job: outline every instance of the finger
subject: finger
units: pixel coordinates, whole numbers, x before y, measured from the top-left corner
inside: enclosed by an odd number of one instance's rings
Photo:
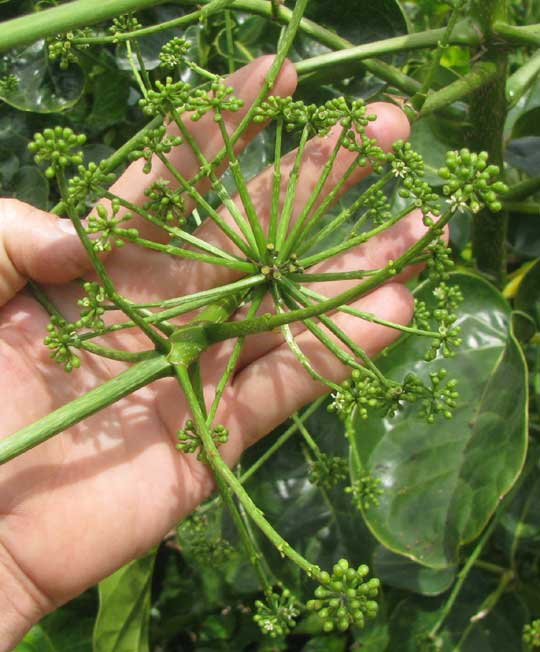
[[[305,149],[293,206],[292,223],[304,207],[320,176],[321,171],[329,156],[339,135],[339,130],[334,130],[328,137],[315,137],[308,142]],[[377,119],[369,124],[366,130],[368,136],[375,139],[381,148],[388,151],[396,140],[406,140],[411,129],[404,113],[396,106],[380,102],[368,106],[368,112],[377,115]],[[176,260],[173,264],[177,269],[176,273],[181,279],[190,276],[183,292],[188,293],[226,283],[238,278],[238,274],[233,271],[204,263]],[[247,185],[258,217],[264,226],[268,223],[272,190],[273,168],[268,167]],[[331,171],[320,195],[319,203],[338,182],[355,159],[356,154],[342,148],[337,156]],[[238,253],[229,239],[215,224],[208,220],[197,230],[196,235],[202,239],[232,253]],[[281,205],[285,197],[296,150],[289,153],[282,158]],[[368,166],[357,168],[340,191],[338,198],[352,186],[367,177],[372,169]],[[234,222],[226,210],[221,208],[221,213],[234,229]],[[237,195],[234,200],[240,211],[242,211],[242,203]]]
[[[233,88],[235,95],[244,102],[243,108],[235,112],[225,112],[224,117],[228,132],[232,134],[246,114],[263,87],[266,76],[274,60],[274,56],[268,55],[257,59],[240,69],[226,79],[225,83]],[[111,188],[111,192],[137,205],[143,205],[147,199],[143,191],[160,178],[170,181],[174,186],[178,185],[171,174],[159,159],[154,155],[152,162],[152,169],[148,175],[143,172],[144,160],[138,160],[131,164],[126,171]],[[213,112],[210,112],[194,123],[190,118],[190,113],[183,114],[183,121],[207,160],[212,161],[224,146]],[[189,180],[199,172],[200,164],[195,154],[188,144],[182,144],[172,150],[168,157],[171,163],[185,179]],[[286,59],[271,91],[275,95],[286,96],[292,94],[296,87],[297,79],[295,69],[292,63]],[[140,217],[135,216],[129,225],[138,228],[143,237],[159,240],[169,239],[163,230],[153,226]],[[235,144],[235,151],[239,154],[265,125],[252,123]],[[203,195],[211,185],[206,177],[195,186]],[[191,199],[186,198],[186,213],[188,216],[195,206]],[[169,126],[169,133],[179,135],[179,128],[174,123]],[[227,162],[225,159],[216,172],[219,177],[226,168]]]
[[[232,385],[224,395],[218,414],[217,422],[225,424],[231,432],[240,434],[226,451],[229,460],[240,454],[241,449],[249,446],[285,420],[289,415],[328,391],[327,387],[311,378],[285,343],[274,350],[253,362],[236,376]],[[403,324],[410,322],[413,311],[413,297],[402,284],[387,284],[352,305],[357,309],[374,313],[380,318]],[[400,334],[393,329],[365,322],[345,314],[339,314],[334,321],[352,339],[363,347],[369,355],[373,356],[397,338]],[[339,363],[335,356],[310,333],[306,331],[297,337],[297,343],[319,373],[335,382],[341,382],[350,375],[350,369]]]
[[[314,273],[345,272],[356,270],[371,270],[384,268],[390,260],[397,260],[426,233],[427,229],[423,222],[421,210],[416,210],[387,230],[374,237],[366,243],[338,256],[313,267],[310,271]],[[247,339],[238,363],[238,371],[282,344],[284,336],[278,331],[251,336]],[[304,283],[305,287],[329,298],[342,293],[363,282],[359,279],[309,283]],[[392,278],[392,283],[405,282],[421,271],[422,265],[408,266],[401,274]],[[261,306],[259,314],[274,312],[272,300],[269,296]],[[298,334],[306,328],[302,323],[291,325],[294,333]],[[245,319],[246,308],[238,313],[238,319]],[[445,230],[445,238],[449,237]]]
[[[63,283],[78,277],[89,267],[89,260],[70,222],[62,219],[14,199],[0,199],[0,305],[3,305],[24,287],[28,279],[46,283]]]

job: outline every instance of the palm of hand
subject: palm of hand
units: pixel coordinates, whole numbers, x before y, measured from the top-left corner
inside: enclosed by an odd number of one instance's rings
[[[212,490],[212,480],[207,468],[192,455],[180,455],[174,447],[176,431],[190,417],[176,382],[166,378],[127,397],[1,468],[0,514],[0,564],[5,559],[30,586],[42,610],[49,609],[79,593],[158,542],[176,522],[193,510]],[[121,372],[124,364],[83,355],[82,368],[69,376],[51,360],[42,342],[49,316],[30,296],[22,292],[5,305],[0,314],[0,393],[7,398],[0,427],[0,437],[6,436]],[[225,392],[216,421],[227,426],[232,436],[222,450],[226,462],[233,463],[250,443],[269,431],[295,410],[325,391],[300,368],[278,334],[249,337],[232,384]],[[198,263],[188,265],[159,254],[143,252],[129,245],[110,254],[106,265],[120,292],[134,301],[151,301],[187,293],[229,281],[222,272]],[[367,249],[359,249],[332,263],[338,269],[376,267],[399,254],[417,238],[423,227],[413,215]],[[362,309],[402,323],[410,319],[411,297],[403,286],[393,282],[357,302]],[[338,317],[341,326],[372,355],[395,338],[394,332],[371,324],[357,323],[342,315]],[[372,130],[383,146],[408,135],[403,117],[395,107],[377,105],[378,120]],[[233,346],[229,341],[213,347],[201,357],[201,366],[207,395],[210,399]],[[299,331],[298,341],[320,372],[339,381],[347,373],[308,333]],[[308,148],[299,188],[312,186],[329,148],[322,139],[315,139]],[[268,61],[258,61],[236,74],[233,83],[248,102],[255,95]],[[78,288],[72,284],[46,288],[63,313],[73,318]],[[264,173],[252,182],[252,194],[262,215],[268,211],[269,173]],[[149,348],[145,336],[127,332],[114,336],[114,347],[134,350]],[[118,183],[133,202],[142,199],[133,188],[140,172],[136,163]],[[291,93],[295,82],[290,67],[282,73],[274,92]],[[204,224],[204,238],[216,242],[220,235]],[[198,123],[192,130],[204,135],[204,125]],[[331,287],[334,293],[344,288],[344,281]],[[286,181],[290,158],[285,161],[284,188]],[[208,132],[209,149],[217,146]],[[296,198],[298,212],[305,197]]]

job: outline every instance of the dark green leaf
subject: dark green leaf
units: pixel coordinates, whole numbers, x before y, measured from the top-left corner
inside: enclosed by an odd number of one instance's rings
[[[18,80],[18,87],[10,93],[0,94],[0,98],[10,105],[20,110],[38,113],[54,113],[63,111],[75,105],[81,96],[84,88],[84,77],[78,65],[70,65],[67,70],[62,70],[54,63],[49,62],[45,41],[40,40],[21,51],[11,52],[3,56],[0,60],[0,74],[11,74],[16,76]]]
[[[453,420],[442,419],[432,426],[420,419],[414,406],[404,410],[393,419],[375,416],[357,425],[356,442],[364,470],[381,479],[384,490],[379,505],[365,511],[366,522],[373,533],[386,547],[434,568],[444,568],[456,563],[459,546],[478,536],[504,494],[510,489],[520,472],[524,461],[527,439],[526,422],[527,375],[522,352],[510,328],[510,309],[504,299],[491,285],[476,277],[456,273],[451,281],[460,286],[465,298],[459,314],[463,343],[454,358],[429,364],[421,361],[426,345],[421,338],[405,339],[380,361],[382,370],[392,378],[401,379],[411,369],[424,379],[430,371],[446,367],[450,378],[458,378],[460,397]],[[420,289],[419,296],[430,305],[432,301],[431,288],[428,283]],[[361,474],[353,459],[353,474]]]
[[[451,567],[442,570],[428,568],[400,555],[394,553],[380,544],[376,549],[373,558],[373,574],[377,577],[386,585],[411,591],[428,596],[437,595],[447,590],[455,578],[455,569]]]
[[[142,558],[131,562],[99,584],[100,606],[94,629],[94,652],[149,652],[148,632],[150,615],[150,590],[156,552],[155,549]]]
[[[42,209],[46,209],[48,205],[49,191],[49,183],[41,171],[34,166],[22,166],[16,173],[12,179],[11,186],[12,190],[11,195],[16,198],[31,204]]]
[[[504,594],[494,606],[486,604],[486,596],[496,594],[497,584],[493,577],[488,577],[474,571],[468,579],[459,595],[455,604],[438,631],[432,649],[426,645],[429,633],[444,611],[445,600],[430,600],[419,598],[409,598],[399,604],[393,613],[390,621],[391,643],[390,649],[402,652],[417,652],[434,649],[440,652],[519,652],[521,648],[521,635],[522,629],[528,618],[528,612],[523,602],[513,594]]]

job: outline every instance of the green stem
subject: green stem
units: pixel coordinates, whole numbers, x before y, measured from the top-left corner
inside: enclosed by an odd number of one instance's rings
[[[308,219],[310,212],[319,198],[325,184],[329,176],[341,148],[349,126],[343,126],[343,127],[330,155],[321,172],[319,178],[304,207],[296,219],[295,223],[290,233],[285,240],[283,251],[280,251],[279,263],[285,261],[288,257],[296,248],[300,239],[301,239],[309,232],[317,218],[317,212]],[[337,195],[336,184],[340,190],[345,182],[345,174],[341,178],[342,183],[337,182],[325,198],[325,204],[329,205]],[[355,163],[348,169],[357,167],[357,159]]]
[[[525,214],[529,215],[540,216],[540,203],[536,202],[508,202],[504,201],[503,206],[504,210],[509,212]]]
[[[243,262],[240,258],[221,249],[179,228],[170,226],[164,223],[143,208],[107,190],[103,196],[109,199],[118,201],[120,205],[139,215],[152,224],[162,229],[172,237],[180,239],[194,246],[215,256],[232,261]]]
[[[70,219],[93,267],[100,279],[110,301],[119,307],[141,330],[160,351],[164,352],[168,350],[168,342],[157,333],[150,325],[145,322],[143,317],[118,293],[101,260],[98,256],[77,212],[71,205],[68,199],[69,195],[67,189],[67,185],[63,172],[57,172],[57,182]]]
[[[540,176],[527,179],[510,187],[508,191],[504,196],[504,202],[519,202],[526,199],[540,191]]]
[[[340,386],[319,374],[313,367],[305,354],[297,343],[288,323],[281,326],[283,337],[289,348],[300,364],[314,380],[323,384],[335,391],[340,391]],[[282,307],[283,302],[279,290],[273,287],[274,303],[276,308],[277,314],[287,314]]]
[[[244,337],[239,337],[230,355],[225,369],[217,385],[214,394],[214,398],[208,416],[207,420],[209,427],[211,427],[224,392],[234,373],[245,339]],[[255,316],[263,300],[265,292],[264,288],[260,288],[253,300],[247,314],[247,319]]]
[[[536,24],[524,26],[519,26],[511,25],[501,20],[496,20],[493,24],[493,32],[498,38],[504,40],[507,44],[517,45],[536,46],[540,45],[540,24]]]
[[[289,176],[284,204],[279,218],[279,222],[277,226],[277,232],[275,246],[277,252],[281,253],[282,248],[287,236],[294,205],[300,170],[303,156],[309,133],[309,127],[307,124],[302,131],[299,144],[296,153],[292,169]],[[281,254],[277,262],[282,262]]]
[[[368,231],[350,238],[339,244],[305,258],[300,259],[298,263],[301,267],[306,268],[334,257],[368,241],[368,240],[390,228],[403,219],[414,209],[414,205],[410,205],[394,216],[386,222]]]
[[[232,21],[231,13],[228,9],[224,12],[225,20],[226,35],[227,47],[227,56],[228,70],[229,74],[235,73],[234,46],[233,24]]]
[[[432,87],[435,75],[439,67],[442,56],[449,44],[455,27],[460,14],[461,8],[455,7],[452,11],[443,36],[439,42],[436,50],[433,55],[431,63],[420,90],[415,96],[411,98],[411,102],[416,109],[421,109],[427,98],[427,94]]]
[[[506,85],[508,62],[508,50],[499,47],[493,28],[495,20],[505,20],[507,12],[507,0],[471,0],[470,11],[484,35],[485,41],[483,61],[495,65],[497,71],[491,81],[472,94],[470,105],[471,128],[469,139],[472,150],[488,152],[491,163],[504,169],[504,128],[507,112]],[[473,255],[480,270],[492,278],[495,283],[502,287],[506,277],[506,248],[508,221],[508,214],[503,211],[494,214],[487,207],[474,216],[472,234]]]
[[[72,42],[76,45],[84,44],[95,45],[113,44],[124,41],[138,38],[160,32],[166,29],[177,28],[203,21],[211,15],[225,8],[231,4],[232,0],[214,0],[206,2],[205,6],[198,10],[174,19],[150,26],[141,28],[130,32],[107,36],[74,38]],[[95,22],[99,22],[104,19],[113,17],[134,10],[129,8],[129,10],[111,14]],[[156,2],[146,2],[146,5],[154,5],[159,4],[161,0],[156,0]],[[77,27],[81,27],[91,23],[91,21],[87,21]],[[100,5],[106,4],[102,1]]]
[[[230,260],[219,257],[203,254],[169,244],[160,243],[133,235],[128,230],[117,230],[117,232],[124,239],[134,244],[142,247],[169,255],[191,260],[202,262],[235,270],[241,273],[256,273],[257,269],[253,264],[245,261],[240,261]]]
[[[506,83],[506,94],[510,107],[514,107],[517,103],[529,89],[537,78],[540,73],[540,51],[535,54],[524,64],[509,77]]]
[[[299,250],[299,256],[309,250],[319,242],[331,234],[353,215],[361,206],[363,206],[372,195],[383,188],[394,176],[392,172],[388,172],[384,176],[374,183],[347,208],[343,210],[323,228],[303,244]],[[357,166],[357,161],[355,161],[344,177],[347,178]],[[327,199],[323,204],[328,205]],[[327,210],[325,205],[324,210]]]
[[[254,253],[250,248],[197,190],[193,182],[185,179],[163,154],[156,154],[170,173],[190,197],[207,212],[209,216],[221,230],[248,258],[252,257]]]
[[[294,413],[291,418],[307,444],[317,459],[321,459],[321,449],[312,437],[302,421],[298,417],[297,413]]]
[[[146,98],[148,90],[151,86],[146,86],[136,65],[134,59],[131,45],[131,41],[127,40],[126,43],[126,51],[131,70],[134,76],[140,91],[143,97]]]
[[[75,0],[75,1],[38,12],[32,13],[4,22],[0,24],[0,52],[4,52],[12,48],[19,47],[35,42],[39,39],[101,22],[119,15],[139,10],[159,4],[163,0],[101,0],[97,2],[93,0]]]
[[[192,386],[187,369],[182,366],[175,366],[175,374],[184,392],[199,434],[203,443],[208,462],[215,475],[220,477],[231,489],[245,508],[249,516],[281,554],[287,557],[307,573],[309,577],[318,578],[321,570],[309,562],[301,555],[293,549],[287,541],[281,537],[265,518],[260,510],[255,504],[238,479],[224,461],[215,445],[203,414],[198,404],[197,398]]]
[[[253,464],[247,471],[242,474],[240,481],[244,484],[295,434],[298,429],[297,424],[293,423],[290,427],[285,430],[276,440]],[[321,407],[328,396],[324,395],[311,404],[298,418],[301,422],[305,421]]]
[[[206,326],[206,336],[210,342],[222,341],[229,338],[269,331],[286,324],[327,313],[360,297],[401,272],[406,266],[432,242],[435,233],[439,233],[452,217],[453,212],[448,210],[441,216],[436,224],[406,252],[394,261],[391,271],[385,268],[362,283],[332,298],[319,304],[277,315],[264,315],[253,319],[224,324]]]
[[[284,122],[283,118],[279,118],[276,125],[276,130],[274,150],[274,162],[272,180],[272,190],[271,207],[268,234],[268,241],[275,244],[276,240],[277,228],[279,212],[279,205],[281,186],[281,157],[283,136]]]
[[[214,118],[218,125],[224,142],[229,162],[229,168],[231,172],[248,221],[258,249],[261,261],[262,261],[266,251],[266,239],[261,224],[260,220],[252,200],[237,157],[229,137],[225,122],[221,113],[216,112]]]
[[[312,331],[321,342],[325,343],[328,348],[345,364],[356,369],[360,369],[379,380],[383,386],[388,386],[388,381],[369,357],[365,351],[359,346],[341,329],[337,325],[333,320],[326,315],[320,315],[319,318],[322,324],[325,326],[363,362],[364,367],[358,364],[355,359],[350,356],[334,345],[332,341],[327,338],[322,330],[310,319],[305,322],[307,327]],[[292,283],[287,283],[287,288],[291,296],[303,306],[313,305],[312,303],[301,289],[297,289]]]
[[[315,70],[319,72],[324,69],[352,61],[357,61],[380,55],[384,55],[399,52],[433,47],[445,36],[446,28],[440,28],[387,39],[344,49],[310,58],[297,63],[297,71],[299,75],[310,73]],[[469,21],[462,21],[457,25],[452,37],[449,42],[453,44],[470,45],[478,45],[479,37]]]
[[[91,415],[111,405],[124,397],[158,379],[172,375],[172,368],[165,356],[155,353],[153,357],[137,364],[84,395],[57,409],[41,419],[10,436],[0,442],[0,465],[40,444],[57,434],[62,432]]]
[[[495,607],[511,582],[516,578],[512,571],[507,571],[501,576],[497,586],[494,591],[489,594],[482,603],[476,614],[469,618],[469,621],[454,649],[458,650],[462,650],[465,643],[472,630],[479,621],[483,621],[486,617]]]
[[[188,144],[198,160],[201,168],[206,170],[210,182],[222,203],[229,212],[251,248],[252,258],[257,250],[258,243],[254,236],[253,228],[250,229],[251,221],[257,218],[248,193],[241,173],[238,168],[233,172],[236,183],[244,183],[242,190],[242,198],[249,222],[245,218],[230,195],[223,183],[214,172],[215,162],[210,162],[176,110],[172,110],[172,114],[184,140]],[[224,139],[226,153],[231,161],[231,156],[238,166],[234,152],[227,134],[227,140]],[[217,111],[214,117],[222,129],[222,137],[225,126],[222,117]],[[230,167],[235,167],[230,161]],[[241,181],[237,180],[241,176]]]
[[[460,571],[451,593],[443,608],[439,617],[430,630],[430,637],[434,638],[447,618],[455,603],[470,572],[476,563],[504,513],[501,504],[491,521],[491,522],[482,535],[471,554],[469,556],[465,564]]]
[[[423,117],[439,110],[478,91],[493,81],[498,74],[498,69],[494,62],[479,62],[473,66],[471,70],[461,78],[441,89],[428,95],[419,114],[419,118]]]
[[[338,311],[354,316],[366,321],[394,329],[407,334],[426,337],[434,339],[441,335],[434,331],[428,331],[382,319],[371,313],[364,312],[346,305],[338,307]],[[329,298],[317,292],[308,290],[307,288],[301,288],[304,294],[319,301],[324,301]]]
[[[119,350],[83,341],[78,348],[98,356],[114,360],[126,362],[135,363],[150,359],[155,356],[155,350],[151,350],[139,352],[132,352]]]

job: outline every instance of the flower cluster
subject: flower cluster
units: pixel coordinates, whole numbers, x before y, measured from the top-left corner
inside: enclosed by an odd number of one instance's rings
[[[59,364],[63,365],[66,372],[71,372],[72,370],[80,367],[80,358],[71,349],[78,347],[80,343],[76,324],[69,323],[57,316],[52,316],[49,324],[47,328],[49,334],[44,338],[44,343],[51,351],[51,358]]]
[[[488,165],[488,156],[487,152],[473,153],[466,149],[450,152],[446,155],[446,166],[439,170],[439,176],[446,181],[443,191],[453,209],[462,211],[467,209],[476,214],[486,205],[493,212],[501,211],[502,207],[500,196],[506,193],[508,189],[506,185],[499,180],[500,170],[497,165]]]
[[[77,149],[86,142],[86,136],[81,134],[75,134],[71,128],[65,127],[56,127],[53,129],[48,128],[41,133],[35,133],[33,140],[28,146],[29,151],[34,154],[34,160],[39,164],[43,162],[49,162],[49,166],[45,169],[45,175],[49,178],[53,178],[57,173],[62,172],[68,165],[81,165],[83,161],[83,156],[81,151]]]
[[[168,69],[174,69],[183,64],[191,46],[191,44],[187,39],[180,37],[175,37],[166,43],[162,48],[159,55],[160,63],[161,67]]]
[[[186,107],[192,92],[192,88],[189,83],[181,81],[174,81],[172,77],[166,77],[164,82],[157,80],[155,83],[155,88],[148,90],[146,97],[141,99],[139,104],[144,113],[149,116],[161,115],[165,116],[174,111],[182,112]]]
[[[525,625],[523,632],[522,640],[528,647],[528,649],[533,650],[540,649],[540,619],[538,619],[533,621],[529,624]]]
[[[437,372],[430,373],[430,384],[426,385],[419,377],[411,373],[406,376],[402,383],[365,376],[358,370],[354,370],[351,378],[343,383],[340,390],[333,395],[333,400],[328,409],[346,419],[356,408],[357,415],[363,419],[367,419],[371,410],[377,410],[386,417],[393,417],[408,404],[420,402],[421,408],[420,415],[430,423],[434,422],[436,416],[441,415],[448,419],[452,417],[452,409],[456,407],[458,395],[455,389],[457,384],[456,380],[449,380],[445,385],[441,382],[446,376],[446,370],[442,369]]]
[[[181,137],[175,136],[167,135],[167,131],[166,126],[162,125],[154,129],[149,130],[141,139],[139,146],[142,149],[133,149],[129,156],[130,160],[144,159],[145,163],[142,171],[146,174],[151,173],[154,154],[165,154],[169,153],[173,147],[180,145],[182,141]]]
[[[379,503],[379,497],[383,492],[381,480],[368,473],[364,473],[359,479],[354,481],[351,485],[344,490],[351,495],[353,503],[358,510],[367,509],[372,506],[377,506]]]
[[[114,173],[107,171],[106,161],[102,161],[98,164],[91,162],[86,166],[80,165],[78,168],[78,174],[70,179],[68,183],[68,196],[72,206],[81,210],[85,209],[88,204],[94,203],[104,195],[105,189],[113,183],[115,179]]]
[[[321,452],[317,458],[310,462],[308,476],[309,481],[313,484],[327,490],[331,489],[340,482],[344,480],[348,477],[348,467],[347,460],[342,457],[329,455]]]
[[[185,203],[182,190],[172,188],[169,181],[164,179],[159,179],[146,189],[144,194],[148,197],[148,201],[144,204],[143,208],[151,213],[160,220],[165,223],[173,223],[177,225],[182,225],[186,223],[185,207]]]
[[[16,92],[19,86],[19,80],[14,74],[10,74],[4,76],[0,78],[0,94],[10,94]]]
[[[78,323],[85,327],[93,329],[99,332],[103,329],[105,325],[102,317],[105,311],[104,305],[106,298],[105,289],[95,282],[88,281],[83,284],[83,288],[85,292],[85,296],[78,300],[78,304],[81,309],[80,314],[80,320]]]
[[[136,17],[132,14],[126,14],[113,18],[112,24],[108,31],[114,36],[117,36],[121,34],[132,32],[142,28],[142,25]],[[117,38],[113,40],[117,43]]]
[[[387,155],[387,159],[390,163],[393,175],[399,179],[404,179],[408,177],[416,177],[420,178],[424,176],[425,168],[423,157],[415,151],[410,143],[401,140],[395,142],[391,153]]]
[[[209,91],[198,89],[193,92],[189,98],[187,108],[192,111],[191,118],[194,121],[198,121],[205,115],[211,111],[213,111],[217,114],[227,111],[235,112],[241,109],[244,105],[244,101],[234,95],[234,89],[226,85],[220,80],[216,80],[211,83]]]
[[[177,450],[187,454],[192,454],[197,453],[197,459],[205,463],[207,459],[202,440],[193,421],[189,419],[183,428],[177,432],[177,436],[178,442],[176,446]],[[227,442],[229,435],[229,430],[222,425],[218,425],[213,428],[211,435],[215,445],[218,446]]]
[[[121,208],[120,204],[118,200],[113,200],[109,209],[102,205],[97,205],[95,213],[88,218],[86,231],[90,234],[95,234],[99,232],[100,236],[92,241],[95,252],[103,252],[110,251],[113,245],[121,248],[125,243],[124,238],[134,238],[138,236],[138,230],[133,228],[126,229],[119,226],[132,218],[132,214],[126,212],[119,215]]]
[[[222,537],[219,527],[205,514],[195,512],[181,523],[178,529],[178,537],[181,548],[197,562],[204,566],[217,567],[221,566],[229,560],[235,552],[232,545]]]
[[[91,28],[86,28],[57,35],[48,40],[48,56],[51,61],[58,60],[60,69],[67,70],[71,63],[78,63],[79,59],[79,55],[78,51],[89,48],[89,44],[85,43],[79,43],[75,49],[72,41],[76,38],[81,38],[88,37],[91,33]]]
[[[255,602],[256,614],[252,617],[263,633],[271,638],[277,638],[287,635],[296,625],[296,619],[300,612],[296,599],[288,589],[283,589],[279,592],[272,592],[266,596],[266,601],[256,600]]]
[[[334,565],[332,574],[323,571],[318,578],[320,583],[315,592],[315,599],[307,601],[307,609],[318,614],[323,622],[323,628],[326,632],[347,630],[351,625],[361,628],[365,625],[366,618],[375,618],[378,610],[378,605],[375,599],[379,593],[380,581],[376,578],[365,581],[369,571],[368,566],[362,565],[355,569],[349,566],[348,560],[342,559]]]

